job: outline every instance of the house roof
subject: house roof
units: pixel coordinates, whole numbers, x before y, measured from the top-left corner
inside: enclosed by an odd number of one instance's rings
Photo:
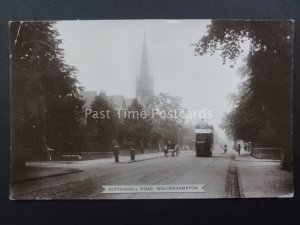
[[[95,91],[80,91],[79,94],[81,96],[81,100],[82,98],[85,102],[84,107],[90,108],[92,103],[97,95],[97,92]]]

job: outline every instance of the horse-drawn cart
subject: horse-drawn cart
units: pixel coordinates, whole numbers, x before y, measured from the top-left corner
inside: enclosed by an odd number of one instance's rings
[[[164,151],[165,157],[168,157],[168,153],[171,153],[172,158],[173,157],[177,156],[177,158],[179,154],[178,147],[177,145],[173,146],[171,145],[167,145],[166,147],[165,145]]]

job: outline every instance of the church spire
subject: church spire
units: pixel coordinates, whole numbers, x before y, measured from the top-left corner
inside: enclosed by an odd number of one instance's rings
[[[146,40],[146,36],[144,31],[143,49],[142,50],[142,59],[141,63],[140,76],[139,83],[140,87],[149,87],[151,86],[152,78],[149,71],[149,65],[147,51]]]
[[[153,79],[150,73],[149,68],[148,56],[147,52],[146,39],[146,35],[144,31],[144,37],[142,51],[142,58],[141,63],[140,74],[138,78],[137,77],[136,91],[136,95],[137,99],[141,104],[145,105],[149,99],[153,96],[154,93],[153,88]]]

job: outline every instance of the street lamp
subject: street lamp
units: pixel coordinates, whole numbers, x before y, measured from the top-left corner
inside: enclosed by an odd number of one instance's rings
[[[143,142],[144,141],[140,141],[141,147],[141,153],[144,153]]]

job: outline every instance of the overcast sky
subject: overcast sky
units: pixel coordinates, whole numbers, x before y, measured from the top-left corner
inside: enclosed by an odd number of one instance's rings
[[[129,20],[99,21],[78,21],[59,21],[56,26],[64,42],[61,46],[65,51],[65,59],[67,64],[75,66],[78,70],[77,78],[86,91],[97,91],[104,90],[108,96],[121,94],[128,98],[135,98],[135,82],[140,70],[143,41],[145,32],[150,72],[154,79],[154,90],[156,95],[162,92],[181,97],[186,108],[191,111],[204,109],[212,111],[213,119],[208,120],[224,138],[224,134],[218,127],[225,112],[230,111],[231,107],[228,100],[228,95],[235,92],[241,79],[237,72],[239,67],[244,65],[243,56],[239,59],[234,69],[227,65],[222,65],[222,59],[219,54],[200,56],[195,56],[192,44],[198,41],[206,32],[206,27],[210,20]]]

